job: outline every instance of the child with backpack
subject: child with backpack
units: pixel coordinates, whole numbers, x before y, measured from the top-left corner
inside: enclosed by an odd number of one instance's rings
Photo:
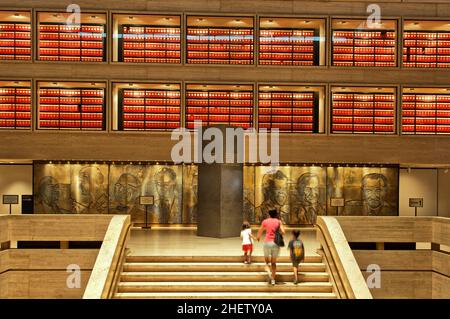
[[[288,248],[290,252],[290,257],[292,262],[294,275],[294,284],[298,284],[299,281],[298,276],[299,268],[299,264],[304,261],[305,252],[302,240],[299,239],[300,234],[300,230],[293,230],[292,234],[292,238],[288,244]]]
[[[253,249],[253,241],[254,237],[251,230],[250,225],[248,222],[244,222],[242,226],[241,234],[240,236],[242,240],[242,249],[244,252],[244,263],[246,264],[250,264],[251,262],[251,256]]]

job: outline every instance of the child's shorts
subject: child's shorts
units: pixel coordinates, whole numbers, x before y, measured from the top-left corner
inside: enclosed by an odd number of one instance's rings
[[[242,245],[242,250],[245,252],[249,252],[251,253],[253,249],[253,245],[251,244],[244,244],[246,245]]]

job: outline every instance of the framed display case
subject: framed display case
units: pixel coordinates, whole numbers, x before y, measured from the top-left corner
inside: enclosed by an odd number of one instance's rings
[[[113,14],[113,61],[117,62],[140,63],[181,63],[181,16],[177,15],[154,15],[132,14]]]
[[[331,87],[331,133],[340,134],[395,134],[396,130],[396,88],[392,87],[360,87],[351,86],[347,87]]]
[[[221,124],[232,126],[247,128],[253,127],[253,108],[254,102],[253,89],[253,85],[197,84],[186,84],[186,127],[190,129],[194,128],[194,121],[202,121],[202,126],[209,126]]]
[[[70,21],[70,17],[71,13],[59,12],[37,12],[38,24],[38,60],[45,61],[95,62],[106,62],[106,36],[107,30],[106,26],[107,20],[106,14],[96,13],[81,13],[80,25],[76,25],[74,21]]]
[[[31,81],[0,81],[0,129],[31,129],[32,100],[31,93]]]
[[[38,108],[38,129],[71,130],[106,130],[106,125],[105,90],[107,85],[103,82],[55,82],[37,81]]]
[[[309,19],[293,18],[261,17],[259,20],[259,65],[296,66],[316,66],[325,64],[325,39],[326,19]]]
[[[127,131],[148,130],[172,130],[181,126],[181,88],[180,84],[166,83],[113,83],[113,130]]]
[[[187,38],[186,43],[187,47],[186,58],[186,62],[190,64],[222,64],[249,65],[254,63],[254,17],[234,17],[187,16]]]
[[[450,67],[450,21],[433,21],[411,20],[405,20],[403,31],[403,54],[402,59],[404,67],[429,68],[446,68]]]
[[[31,13],[27,11],[0,11],[0,60],[31,60],[31,53],[32,49],[31,38]]]
[[[403,88],[402,101],[402,134],[450,134],[450,88]]]
[[[276,128],[283,132],[310,133],[324,133],[324,87],[274,85],[260,85],[258,95],[258,129],[262,128],[269,129]]]
[[[368,25],[367,20],[349,19],[332,19],[332,49],[331,62],[333,66],[364,67],[393,67],[397,66],[396,50],[397,44],[396,40],[397,26],[397,20],[383,20],[379,23],[372,23]]]

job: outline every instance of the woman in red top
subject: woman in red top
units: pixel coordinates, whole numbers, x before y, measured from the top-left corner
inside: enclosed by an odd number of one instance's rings
[[[275,233],[279,227],[281,234],[285,234],[284,228],[281,222],[278,218],[278,214],[276,210],[269,210],[269,218],[265,219],[262,223],[257,235],[257,239],[259,242],[263,232],[265,229],[264,250],[264,254],[266,266],[265,269],[269,277],[271,285],[275,285],[276,271],[276,261],[279,254],[280,247],[275,244]]]

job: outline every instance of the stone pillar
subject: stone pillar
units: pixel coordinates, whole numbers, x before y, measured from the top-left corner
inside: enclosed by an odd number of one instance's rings
[[[199,164],[198,171],[198,203],[197,226],[197,235],[202,236],[219,238],[239,236],[243,219],[243,164],[237,162],[237,158],[235,155],[233,163],[216,163],[208,164],[203,162]],[[226,126],[216,126],[222,131],[223,139],[223,154],[225,159],[226,149]],[[238,142],[235,138],[234,145],[235,154],[236,154]],[[203,148],[209,141],[203,142]]]

